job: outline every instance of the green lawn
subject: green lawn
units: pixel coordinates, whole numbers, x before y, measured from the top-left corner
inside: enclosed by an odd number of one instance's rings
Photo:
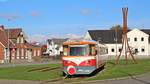
[[[143,74],[149,72],[150,72],[150,59],[144,59],[142,60],[137,60],[138,64],[134,64],[133,61],[130,60],[128,65],[125,65],[125,61],[123,60],[120,61],[120,64],[116,65],[115,66],[114,61],[108,61],[107,65],[105,66],[105,70],[96,75],[96,76],[85,79],[88,80],[100,80],[107,79],[116,78],[130,76],[130,77],[133,76]]]
[[[9,79],[24,80],[48,80],[58,78],[62,77],[61,76],[61,64],[47,64],[43,65],[37,65],[21,66],[12,67],[4,68],[0,68],[0,79]]]
[[[37,65],[21,66],[0,68],[0,79],[7,79],[24,80],[58,80],[56,79],[62,80],[61,64],[46,64],[44,65]],[[98,80],[109,79],[114,78],[123,77],[127,76],[138,75],[146,73],[150,71],[150,59],[144,60],[138,60],[138,64],[134,64],[130,62],[129,63],[128,65],[125,65],[125,62],[122,60],[121,60],[119,65],[114,65],[114,61],[108,61],[108,63],[106,65],[104,70],[96,75],[97,76],[82,78],[66,79],[63,81],[67,81],[71,80],[76,81],[80,81]]]

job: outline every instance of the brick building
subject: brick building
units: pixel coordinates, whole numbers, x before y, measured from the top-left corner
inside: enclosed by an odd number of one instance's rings
[[[0,26],[1,31],[0,34],[1,39],[0,42],[1,45],[0,46],[6,45],[6,46],[5,50],[2,46],[2,48],[0,48],[0,55],[1,55],[0,57],[2,61],[1,62],[1,63],[16,62],[26,62],[24,61],[32,62],[33,60],[33,55],[34,57],[37,56],[41,56],[41,47],[36,45],[30,44],[27,42],[27,37],[24,32],[23,32],[21,28],[9,29],[4,29],[4,26]],[[6,57],[7,59],[7,60],[3,58]],[[9,42],[8,40],[9,37]]]

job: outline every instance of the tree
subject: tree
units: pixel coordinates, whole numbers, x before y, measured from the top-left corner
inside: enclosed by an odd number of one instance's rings
[[[118,25],[115,25],[111,27],[110,30],[116,30],[114,29],[121,30],[122,30],[122,26]]]

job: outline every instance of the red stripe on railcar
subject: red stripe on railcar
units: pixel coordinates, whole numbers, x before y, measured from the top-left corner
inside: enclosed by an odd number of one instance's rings
[[[77,66],[77,64],[71,61],[67,60],[63,60],[63,64],[64,66],[68,66],[72,65],[73,66]]]
[[[87,60],[80,63],[79,66],[96,66],[96,59],[89,59],[91,60]]]

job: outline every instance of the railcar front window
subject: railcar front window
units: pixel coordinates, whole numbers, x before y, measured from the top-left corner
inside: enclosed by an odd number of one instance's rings
[[[70,55],[73,56],[82,56],[86,55],[86,47],[70,47]]]

